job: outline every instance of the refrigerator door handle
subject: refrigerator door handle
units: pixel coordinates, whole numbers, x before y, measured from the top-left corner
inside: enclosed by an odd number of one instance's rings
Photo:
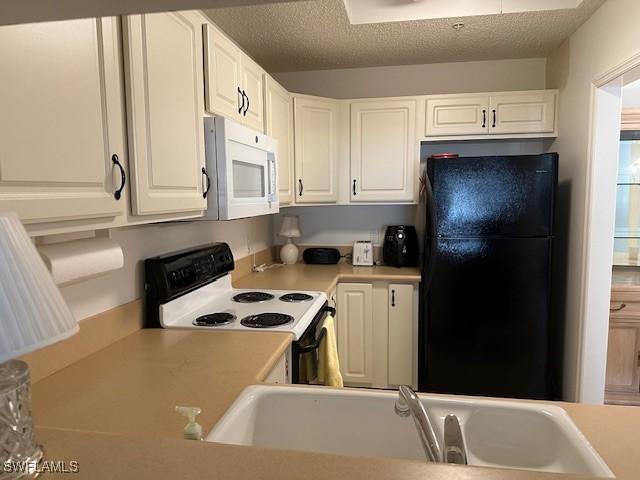
[[[437,248],[438,244],[437,237],[437,214],[431,182],[427,172],[425,172],[426,181],[425,182],[426,206],[428,214],[427,231],[425,245],[426,248],[428,241],[428,250],[429,256],[425,260],[425,267],[423,273],[423,290],[425,295],[429,291],[433,280],[437,256]],[[425,248],[425,257],[427,253],[427,249]]]

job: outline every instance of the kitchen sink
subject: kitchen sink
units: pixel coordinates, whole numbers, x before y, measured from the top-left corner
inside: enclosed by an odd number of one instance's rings
[[[425,457],[413,420],[399,417],[394,411],[397,392],[351,389],[332,389],[308,386],[260,386],[247,387],[205,439],[212,442],[345,455],[381,457],[425,461]],[[437,436],[442,444],[444,417],[454,413],[459,419],[467,449],[469,465],[588,475],[613,478],[611,471],[562,408],[538,403],[422,395],[420,399],[429,413]]]

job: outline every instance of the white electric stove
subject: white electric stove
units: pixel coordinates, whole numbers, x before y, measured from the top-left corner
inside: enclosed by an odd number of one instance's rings
[[[267,331],[290,332],[298,341],[327,302],[326,293],[314,291],[261,290],[233,289],[230,274],[226,275],[166,303],[159,305],[159,323],[164,328],[185,328],[206,330]]]

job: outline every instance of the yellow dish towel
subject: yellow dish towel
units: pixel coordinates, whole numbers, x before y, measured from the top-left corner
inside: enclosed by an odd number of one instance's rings
[[[327,332],[322,340],[319,348],[318,363],[318,382],[324,385],[335,387],[343,387],[343,380],[340,371],[335,326],[335,322],[333,316],[329,315],[326,317],[322,328]]]

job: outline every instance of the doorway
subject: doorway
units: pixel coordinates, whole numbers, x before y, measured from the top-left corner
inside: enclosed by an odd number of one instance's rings
[[[639,258],[640,236],[640,79],[635,79],[640,68],[637,67],[624,75],[621,93],[620,133],[618,147],[613,255],[611,293],[609,312],[608,334],[604,399],[606,404],[631,405],[640,406],[640,262]]]
[[[618,169],[620,147],[623,94],[624,89],[640,79],[640,56],[635,56],[595,80],[592,85],[591,106],[592,117],[589,145],[588,191],[586,209],[588,213],[585,234],[584,279],[581,334],[580,339],[580,378],[578,387],[581,398],[587,398],[589,403],[604,403],[607,381],[607,363],[610,371],[616,360],[617,346],[608,349],[609,335],[609,320],[610,310],[620,308],[620,298],[614,295],[612,304],[611,293],[613,278],[614,252],[617,238],[615,217],[619,186]],[[610,338],[615,343],[617,337],[623,337],[621,331],[615,331]],[[636,355],[633,371],[637,373],[639,360]],[[624,333],[625,343],[633,343]],[[632,310],[625,304],[626,314]],[[624,360],[630,365],[630,356]],[[630,390],[635,380],[628,385]],[[631,250],[632,258],[635,251]]]

